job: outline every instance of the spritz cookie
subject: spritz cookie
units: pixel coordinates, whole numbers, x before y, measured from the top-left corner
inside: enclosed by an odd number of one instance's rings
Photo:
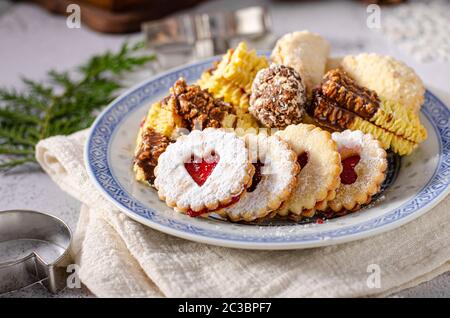
[[[198,83],[203,89],[207,89],[215,98],[222,98],[225,102],[230,103],[233,107],[237,117],[236,128],[248,129],[249,128],[258,128],[258,122],[248,111],[252,83],[256,74],[259,70],[268,66],[268,62],[266,56],[258,56],[256,51],[248,49],[245,42],[240,42],[236,48],[229,49],[219,62],[214,64],[212,68],[203,73]]]
[[[291,214],[295,216],[313,216],[316,209],[323,210],[327,207],[327,201],[332,200],[335,196],[335,191],[340,183],[339,176],[342,170],[340,158],[336,144],[332,139],[330,133],[313,125],[301,124],[288,126],[285,130],[276,132],[276,135],[288,143],[296,153],[301,170],[297,178],[297,185],[288,201],[278,210],[278,214],[284,216]]]
[[[339,212],[344,209],[349,211],[353,211],[357,209],[362,205],[369,203],[373,195],[380,191],[380,187],[384,180],[387,167],[386,151],[381,146],[378,140],[369,134],[365,134],[361,131],[356,131],[346,130],[342,132],[336,132],[332,134],[333,141],[336,141],[341,158],[343,170],[340,176],[341,184],[336,193],[336,197],[328,203],[329,207],[335,212]]]
[[[295,152],[291,150],[287,143],[283,141],[277,136],[269,136],[262,134],[248,134],[244,137],[255,169],[253,177],[252,184],[246,191],[237,203],[220,211],[219,214],[233,221],[252,221],[266,217],[271,212],[279,208],[282,203],[289,197],[296,184],[296,177],[300,169]]]
[[[161,154],[154,172],[156,177],[154,183],[160,199],[165,201],[167,205],[180,212],[193,216],[197,216],[217,210],[238,201],[240,197],[251,184],[255,168],[249,159],[248,152],[244,141],[233,133],[218,129],[208,128],[202,131],[194,130],[188,135],[184,135],[178,138],[176,142],[168,146],[165,152]]]

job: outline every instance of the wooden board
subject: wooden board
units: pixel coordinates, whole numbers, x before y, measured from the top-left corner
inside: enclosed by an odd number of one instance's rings
[[[149,0],[96,0],[85,0],[85,2],[101,8],[106,9],[110,11],[124,11],[136,8],[137,7],[141,7],[153,1]]]
[[[198,4],[205,0],[151,0],[141,1],[137,0],[123,1],[129,5],[124,7],[124,3],[120,6],[113,6],[119,1],[109,0],[89,0],[85,1],[67,0],[29,0],[32,2],[37,3],[53,13],[66,15],[66,9],[69,4],[77,3],[80,7],[82,25],[86,25],[99,32],[112,33],[127,33],[140,31],[141,22],[158,19],[182,9]]]

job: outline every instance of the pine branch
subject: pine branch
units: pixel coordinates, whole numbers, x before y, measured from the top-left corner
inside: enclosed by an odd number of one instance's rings
[[[0,145],[8,144],[9,145],[19,146],[26,147],[26,146],[30,147],[34,147],[36,143],[39,139],[38,138],[38,132],[37,132],[29,127],[18,126],[13,128],[9,128],[3,127],[3,129],[0,129]],[[24,131],[25,128],[28,131]]]
[[[154,59],[153,55],[139,55],[138,51],[143,48],[143,41],[133,46],[124,43],[117,53],[109,52],[90,58],[87,62],[76,69],[77,76],[69,72],[63,72],[51,70],[47,73],[48,79],[43,83],[34,81],[26,78],[22,78],[25,88],[23,92],[0,88],[0,172],[30,162],[35,162],[34,151],[37,142],[41,139],[56,135],[67,135],[90,126],[94,120],[96,113],[113,100],[121,86],[118,78],[125,73],[130,72]]]
[[[29,156],[31,157],[23,157],[19,159],[8,159],[7,161],[3,161],[5,162],[0,161],[0,171],[5,172],[11,169],[24,164],[27,163],[35,162],[35,160],[34,156]]]

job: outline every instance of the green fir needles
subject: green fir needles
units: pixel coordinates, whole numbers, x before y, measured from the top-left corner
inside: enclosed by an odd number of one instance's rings
[[[48,71],[48,81],[42,83],[23,78],[25,89],[21,92],[0,88],[0,172],[29,162],[35,162],[35,146],[39,140],[56,135],[67,135],[90,126],[99,110],[112,101],[121,85],[118,77],[154,59],[153,55],[136,54],[144,45],[140,42],[132,47],[125,42],[117,53],[110,52],[92,57],[87,63],[77,68],[77,75],[66,72]]]

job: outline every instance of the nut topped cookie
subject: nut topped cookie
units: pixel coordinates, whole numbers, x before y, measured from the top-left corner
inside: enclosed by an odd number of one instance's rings
[[[172,141],[164,135],[152,129],[145,130],[140,136],[138,144],[135,153],[133,169],[137,180],[140,181],[147,181],[151,185],[153,185],[155,177],[154,170],[157,164],[159,156],[163,153]]]
[[[292,68],[287,66],[275,64],[271,64],[269,68],[262,69],[257,74],[253,82],[250,100],[250,112],[265,126],[271,128],[283,128],[293,124],[297,124],[301,122],[307,100],[305,87],[299,74]]]
[[[171,88],[168,96],[162,100],[161,105],[162,108],[173,112],[178,118],[178,125],[189,130],[200,129],[204,129],[209,127],[218,128],[225,127],[229,128],[233,127],[236,118],[235,113],[231,105],[219,98],[215,98],[206,90],[201,89],[199,85],[188,85],[184,78],[179,78]]]
[[[167,205],[191,216],[197,216],[217,210],[238,201],[240,197],[251,184],[255,169],[249,159],[245,142],[234,134],[218,129],[208,128],[202,131],[194,130],[188,135],[180,136],[176,142],[168,146],[165,152],[159,156],[158,164],[155,170],[155,187],[157,188],[160,199],[165,201]]]
[[[267,136],[263,134],[246,134],[245,138],[255,170],[253,177],[252,184],[246,191],[237,203],[218,212],[220,215],[224,216],[233,221],[251,221],[265,217],[271,212],[277,209],[290,195],[296,184],[296,176],[300,169],[295,152],[291,150],[287,143],[283,141],[277,136]]]

